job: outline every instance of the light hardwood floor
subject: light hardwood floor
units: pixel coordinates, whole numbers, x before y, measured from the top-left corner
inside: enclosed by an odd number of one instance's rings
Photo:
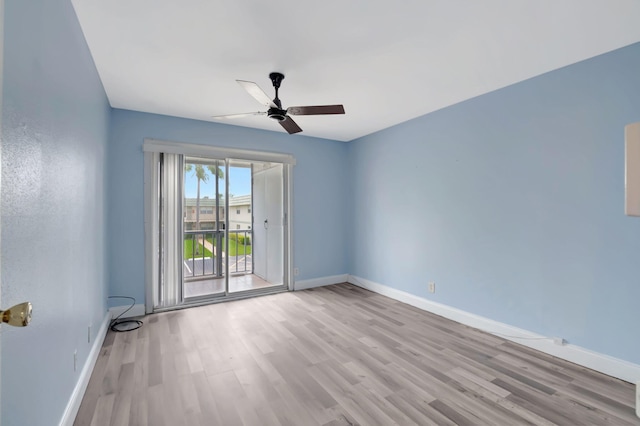
[[[126,333],[108,333],[76,420],[75,425],[296,425],[511,425],[530,424],[543,425],[640,424],[634,413],[634,386],[425,312],[348,284],[342,284],[298,292],[285,293],[146,316],[141,329]]]

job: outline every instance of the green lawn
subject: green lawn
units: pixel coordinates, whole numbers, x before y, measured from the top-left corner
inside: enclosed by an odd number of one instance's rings
[[[252,249],[251,245],[247,245],[245,246],[241,244],[239,244],[233,239],[232,238],[229,242],[229,255],[231,256],[242,255],[247,254],[248,255],[252,253],[251,249]]]
[[[249,244],[245,246],[242,244],[238,244],[234,238],[229,241],[229,252],[230,256],[242,255],[246,254],[250,254],[252,253],[251,249],[251,245]],[[211,236],[206,239],[215,246],[215,240]],[[222,240],[223,251],[225,251],[225,239]]]
[[[192,259],[195,248],[198,246],[198,253],[195,257],[202,257],[202,250],[204,250],[204,257],[212,257],[212,253],[208,250],[203,247],[202,245],[197,243],[195,239],[185,238],[184,243],[184,259]]]
[[[189,259],[193,257],[195,247],[197,244],[200,248],[196,257],[202,257],[202,251],[204,248],[205,257],[212,257],[212,253],[201,245],[196,243],[196,239],[185,238],[184,243],[184,259]],[[238,244],[234,238],[229,241],[229,256],[243,255],[245,254],[250,255],[252,252],[251,245]],[[215,239],[209,236],[206,240],[215,246]],[[222,241],[224,251],[225,240]]]

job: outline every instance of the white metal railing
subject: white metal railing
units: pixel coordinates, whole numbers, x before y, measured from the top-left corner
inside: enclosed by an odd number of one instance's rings
[[[252,230],[231,230],[227,231],[221,230],[190,230],[184,232],[183,273],[183,277],[187,280],[215,278],[224,276],[226,265],[225,259],[227,255],[225,237],[229,237],[229,274],[241,274],[252,273]]]

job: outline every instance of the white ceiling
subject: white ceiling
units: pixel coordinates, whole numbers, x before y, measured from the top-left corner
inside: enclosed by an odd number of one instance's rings
[[[270,97],[274,95],[268,74],[274,70],[286,74],[279,94],[284,106],[343,103],[347,114],[343,116],[294,117],[305,135],[348,141],[487,92],[614,49],[640,41],[640,0],[411,0],[393,2],[378,0],[269,1],[255,0],[72,0],[111,105],[120,108],[217,122],[210,116],[266,110],[235,83],[236,78],[257,82]],[[278,124],[263,115],[222,122],[283,132]]]

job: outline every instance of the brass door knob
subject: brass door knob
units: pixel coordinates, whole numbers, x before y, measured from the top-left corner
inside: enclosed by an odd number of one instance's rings
[[[2,323],[8,323],[9,325],[21,327],[27,326],[30,323],[32,315],[32,304],[29,302],[23,302],[8,309],[4,311],[0,310],[0,318]]]

